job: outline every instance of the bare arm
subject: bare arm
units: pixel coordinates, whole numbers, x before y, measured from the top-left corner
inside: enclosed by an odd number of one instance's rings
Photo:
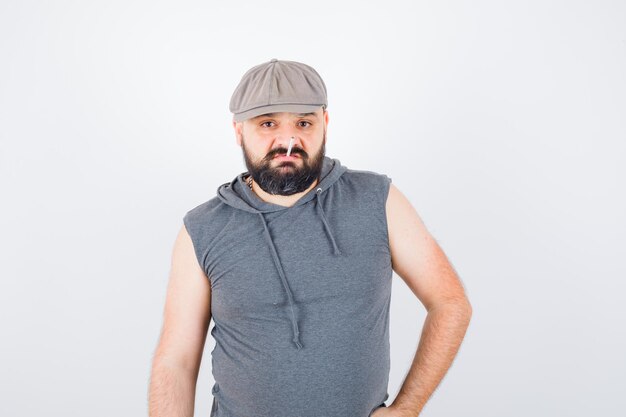
[[[427,230],[414,208],[399,190],[392,183],[386,205],[393,269],[404,281],[428,311],[416,353],[409,371],[396,398],[389,408],[398,416],[415,417],[420,414],[424,406],[450,367],[463,339],[471,317],[472,309],[459,278],[441,248]]]
[[[159,342],[153,359],[151,377],[149,387],[149,417],[192,417],[194,413],[196,383],[207,333],[211,318],[211,292],[210,283],[197,261],[191,239],[184,225],[178,235],[173,249],[171,269],[164,311],[164,320]]]

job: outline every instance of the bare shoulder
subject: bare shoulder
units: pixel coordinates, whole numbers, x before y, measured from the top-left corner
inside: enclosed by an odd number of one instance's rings
[[[389,193],[386,202],[386,212],[393,270],[401,277],[427,310],[434,308],[442,304],[456,303],[465,303],[470,306],[459,278],[443,250],[429,231],[417,211],[408,199],[394,184],[390,184]]]

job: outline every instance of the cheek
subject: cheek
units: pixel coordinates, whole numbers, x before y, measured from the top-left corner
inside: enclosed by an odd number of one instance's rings
[[[251,158],[256,161],[260,161],[265,158],[266,158],[267,154],[272,150],[268,147],[262,146],[259,146],[257,143],[255,146],[251,146],[248,144],[245,149],[250,158]]]

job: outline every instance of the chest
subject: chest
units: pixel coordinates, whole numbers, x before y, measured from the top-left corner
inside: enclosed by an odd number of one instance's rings
[[[304,305],[318,304],[322,305],[352,297],[366,298],[370,295],[374,297],[389,287],[387,279],[391,270],[389,246],[384,222],[380,222],[380,214],[355,207],[341,210],[333,209],[337,204],[325,208],[324,214],[328,227],[327,231],[314,201],[287,210],[263,214],[269,234],[266,232],[260,214],[238,211],[214,239],[207,256],[208,272],[211,281],[212,297],[212,313],[216,320],[223,319],[252,318],[266,319],[276,312],[276,307],[287,306],[288,300],[278,269],[282,268],[295,302]],[[341,254],[334,254],[329,232],[341,250]]]

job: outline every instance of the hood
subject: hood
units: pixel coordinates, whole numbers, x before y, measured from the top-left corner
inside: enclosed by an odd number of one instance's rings
[[[318,184],[303,196],[294,204],[288,207],[262,201],[248,186],[243,179],[249,172],[243,172],[230,182],[219,186],[217,192],[218,197],[226,204],[236,209],[257,214],[260,220],[259,227],[264,227],[264,234],[289,302],[293,332],[293,340],[298,350],[303,347],[300,341],[293,296],[287,281],[282,265],[263,214],[283,210],[288,210],[306,203],[315,198],[316,212],[325,229],[329,242],[333,249],[333,255],[341,255],[330,226],[326,219],[321,201],[325,197],[325,193],[340,177],[348,168],[341,165],[339,160],[325,156],[323,162]]]

